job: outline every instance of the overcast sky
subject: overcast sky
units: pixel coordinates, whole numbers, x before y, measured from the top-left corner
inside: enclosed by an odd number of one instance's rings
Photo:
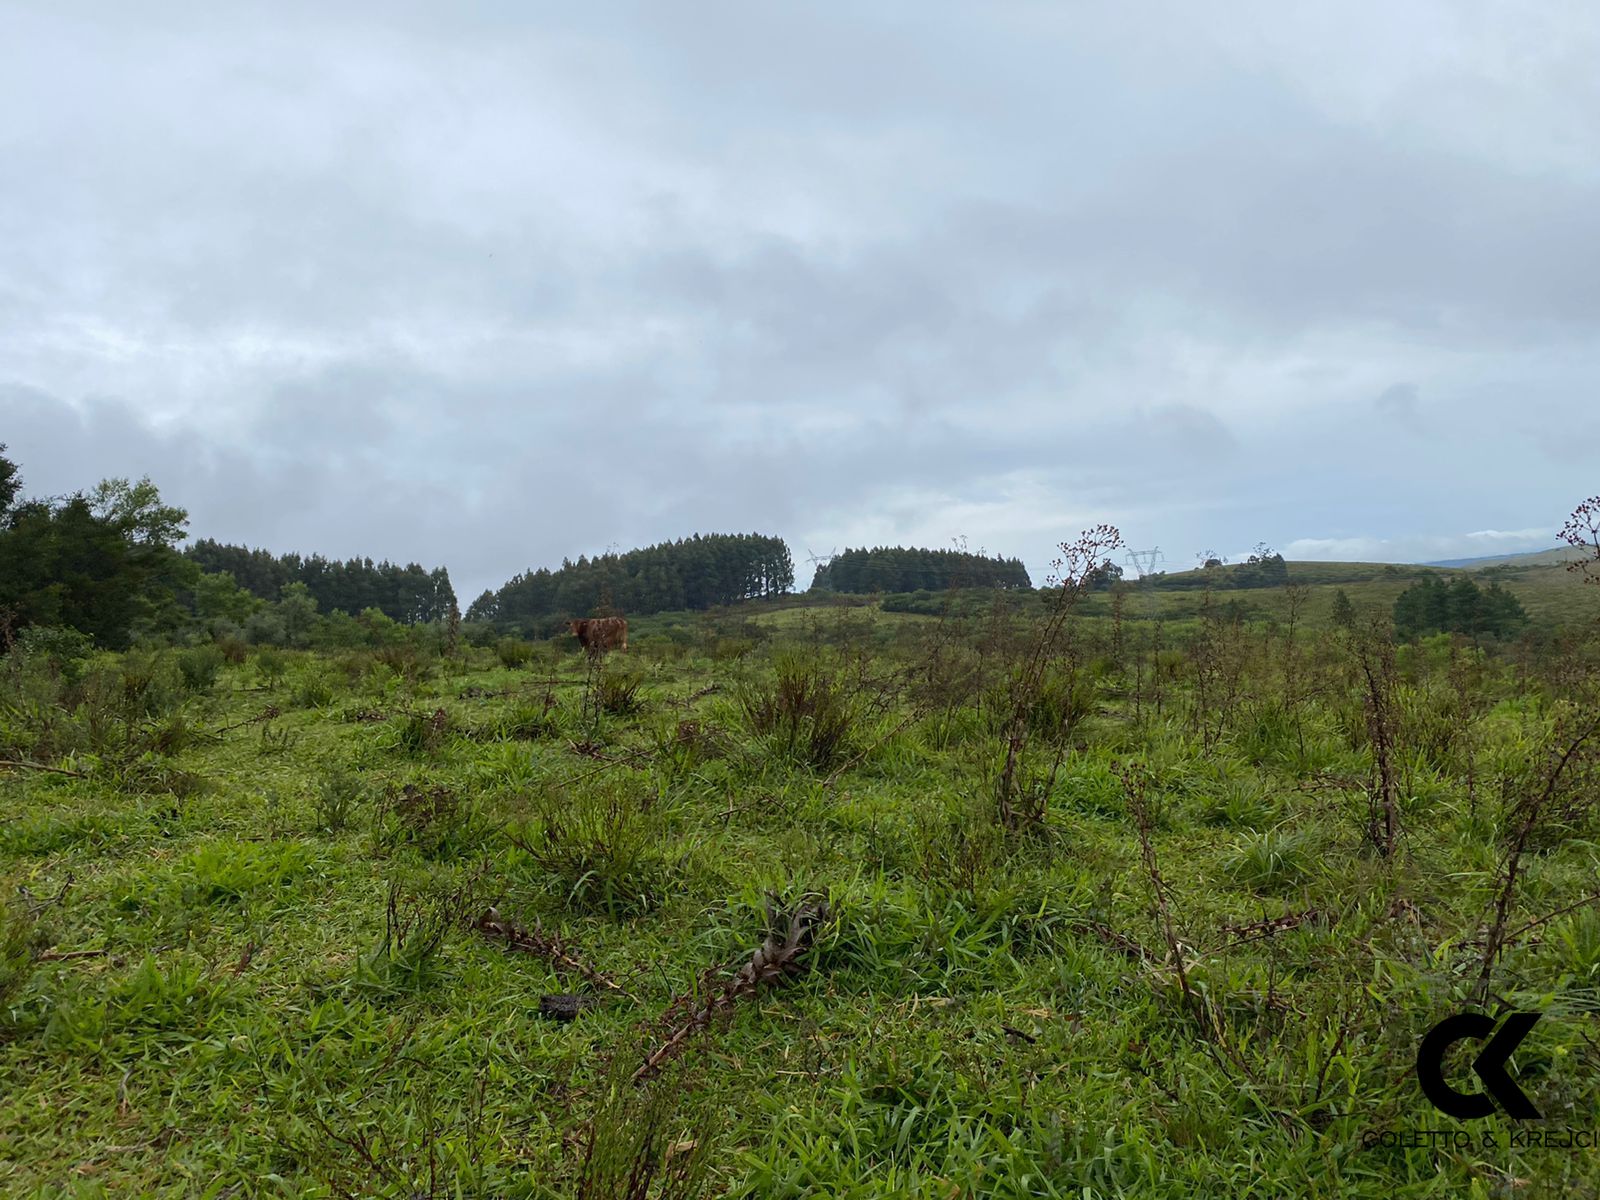
[[[464,601],[521,569],[701,531],[763,531],[787,538],[804,585],[807,552],[864,544],[968,545],[1020,557],[1042,578],[1053,544],[1102,519],[1181,568],[1207,549],[1234,556],[1263,539],[1294,557],[1416,560],[1545,548],[1576,501],[1600,489],[1600,18],[1597,4],[907,4],[689,3],[81,4],[0,4],[0,430],[33,493],[62,493],[110,475],[147,475],[191,513],[192,534],[286,550],[447,564]]]

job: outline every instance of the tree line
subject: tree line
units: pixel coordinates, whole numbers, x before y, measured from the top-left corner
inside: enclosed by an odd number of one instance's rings
[[[201,539],[184,552],[206,574],[228,573],[237,585],[255,597],[272,602],[280,599],[287,584],[302,584],[321,612],[343,611],[352,615],[374,608],[401,624],[424,624],[448,619],[458,602],[445,567],[429,570],[416,563],[401,565],[387,561],[374,562],[370,557],[333,561],[315,553],[307,557],[294,553],[275,555],[266,550],[221,543],[211,539]]]
[[[812,590],[851,593],[938,591],[962,587],[1016,588],[1027,589],[1033,585],[1020,559],[995,557],[955,550],[896,547],[846,549],[818,567],[811,586]]]
[[[1449,632],[1477,636],[1505,637],[1514,635],[1529,623],[1529,618],[1522,605],[1513,594],[1495,582],[1484,589],[1466,574],[1447,581],[1429,574],[1408,588],[1396,600],[1393,612],[1394,631],[1402,638],[1411,639],[1430,634]]]
[[[640,615],[682,609],[699,610],[792,591],[794,580],[792,557],[782,538],[751,533],[697,535],[623,553],[567,560],[556,570],[543,568],[518,574],[496,591],[484,591],[468,609],[467,619],[528,628],[546,623],[551,616],[586,615],[604,610]]]

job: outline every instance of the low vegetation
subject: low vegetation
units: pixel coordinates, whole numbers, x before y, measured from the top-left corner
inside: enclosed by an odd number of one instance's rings
[[[665,615],[636,623],[629,654],[587,657],[574,645],[365,622],[352,645],[259,645],[194,629],[117,651],[44,625],[13,638],[0,671],[0,1192],[7,1196],[794,1197],[1559,1196],[1600,1191],[1600,1155],[1480,1138],[1434,1145],[1377,1140],[1382,1132],[1455,1127],[1420,1094],[1413,1067],[1421,1034],[1462,1008],[1542,1013],[1511,1065],[1548,1129],[1592,1129],[1599,1109],[1600,646],[1592,590],[1552,566],[1589,608],[1570,622],[1539,615],[1514,638],[1443,632],[1396,640],[1390,618],[1407,579],[1298,583],[1146,595],[1099,572],[1116,531],[1102,528],[1067,548],[1053,590],[948,594],[937,616],[848,601]]]

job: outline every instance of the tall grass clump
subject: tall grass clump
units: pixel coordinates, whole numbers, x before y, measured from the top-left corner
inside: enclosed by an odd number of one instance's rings
[[[455,882],[440,876],[392,878],[387,889],[383,943],[357,962],[356,989],[388,996],[419,991],[439,979],[439,957],[452,933],[462,927],[475,902],[472,881]]]
[[[334,835],[348,827],[364,796],[364,787],[358,775],[341,768],[335,768],[322,776],[313,798],[318,829]]]
[[[1262,893],[1275,893],[1293,890],[1305,881],[1309,875],[1315,851],[1306,834],[1273,829],[1265,834],[1244,838],[1224,860],[1224,870],[1238,884]]]
[[[600,709],[612,715],[627,715],[637,712],[642,706],[642,699],[639,694],[643,681],[643,672],[635,667],[602,670],[596,681],[596,701]]]
[[[33,922],[25,912],[10,907],[5,897],[0,894],[0,1031],[7,1022],[7,1005],[20,993],[30,977],[35,963],[35,949],[33,935]]]
[[[774,673],[771,681],[747,682],[739,691],[737,699],[741,713],[751,733],[763,740],[772,753],[816,770],[827,770],[846,759],[855,747],[861,713],[855,694],[846,680],[815,657],[793,649],[779,653],[774,660]]]
[[[561,892],[566,906],[576,912],[597,913],[617,918],[633,916],[655,909],[666,895],[670,873],[662,849],[664,828],[647,795],[620,783],[599,783],[578,791],[552,788],[538,798],[534,818],[506,831],[510,841],[527,854]]]

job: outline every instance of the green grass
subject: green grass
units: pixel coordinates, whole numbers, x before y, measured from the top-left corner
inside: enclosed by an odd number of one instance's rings
[[[1038,730],[1037,784],[1061,750],[1043,828],[1008,837],[994,824],[991,795],[1003,749],[991,709],[1008,673],[977,615],[952,630],[932,618],[829,605],[641,620],[627,665],[628,703],[586,703],[583,657],[554,644],[393,665],[288,652],[266,665],[169,664],[174,686],[143,722],[181,721],[188,732],[131,774],[92,747],[85,711],[53,718],[49,743],[5,753],[76,773],[0,772],[0,1194],[8,1196],[609,1196],[637,1153],[703,1174],[704,1194],[745,1196],[1412,1197],[1585,1195],[1600,1191],[1600,1151],[1362,1148],[1374,1129],[1506,1130],[1502,1122],[1459,1125],[1428,1108],[1412,1073],[1420,1034],[1467,1002],[1503,830],[1498,780],[1529,769],[1563,687],[1554,663],[1525,678],[1510,659],[1475,660],[1473,722],[1426,722],[1456,695],[1440,648],[1401,654],[1404,837],[1396,859],[1379,859],[1365,843],[1368,735],[1339,642],[1314,629],[1300,646],[1308,698],[1283,708],[1282,646],[1257,622],[1242,631],[1243,692],[1221,715],[1194,709],[1193,594],[1167,592],[1166,679],[1153,689],[1147,621],[1114,659],[1102,596],[1080,631],[1082,713],[1065,741]],[[1500,995],[1546,1014],[1514,1061],[1515,1072],[1554,1126],[1592,1128],[1600,1117],[1600,916],[1581,905],[1513,945],[1495,976]],[[833,914],[799,973],[695,1033],[662,1078],[641,1088],[625,1082],[653,1045],[766,937],[769,896],[827,895]],[[1595,887],[1600,828],[1578,821],[1528,860],[1514,926],[1574,903]],[[579,973],[472,931],[489,903],[617,982],[625,992],[563,1023],[539,1018],[542,994],[600,991]],[[1131,763],[1147,773],[1151,837],[1191,995],[1175,974],[1121,774]],[[987,676],[933,686],[926,638],[944,628]],[[1341,581],[1355,603],[1378,603],[1407,580]],[[7,738],[37,737],[44,714],[6,712]],[[1278,611],[1280,593],[1238,592],[1263,617]],[[179,770],[200,785],[164,791]]]

